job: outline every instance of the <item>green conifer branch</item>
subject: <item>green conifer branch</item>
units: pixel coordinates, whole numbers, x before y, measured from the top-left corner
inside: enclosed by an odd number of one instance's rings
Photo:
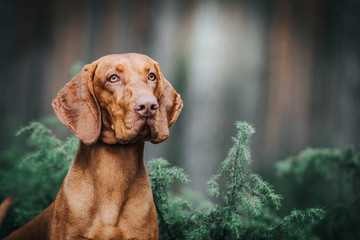
[[[191,202],[184,196],[176,196],[169,191],[173,182],[187,183],[191,181],[181,168],[170,166],[169,162],[161,157],[148,161],[147,165],[159,221],[160,239],[274,239],[304,238],[308,234],[307,229],[324,217],[324,210],[320,209],[294,210],[286,217],[282,219],[277,215],[275,210],[280,208],[282,197],[275,193],[273,186],[259,175],[251,172],[251,153],[249,145],[251,136],[255,131],[251,125],[243,122],[236,122],[238,133],[233,139],[233,145],[215,175],[211,177],[207,184],[208,195],[219,198],[219,203],[200,209],[192,208]],[[53,199],[75,153],[79,142],[74,138],[70,138],[65,141],[56,138],[50,130],[42,124],[34,122],[18,131],[17,135],[29,134],[29,145],[35,147],[33,151],[23,156],[21,163],[21,173],[8,189],[13,189],[17,186],[21,186],[17,196],[20,201],[15,202],[16,214],[19,218],[20,226],[50,204]],[[36,195],[23,192],[24,187],[32,191],[37,191]],[[8,176],[1,179],[0,185],[12,177],[8,172]],[[351,162],[343,162],[346,167],[353,166]],[[292,169],[293,161],[285,163]],[[224,187],[220,187],[219,181],[223,179]],[[300,172],[309,167],[302,166]],[[42,177],[36,178],[28,178],[35,175]],[[4,194],[6,189],[2,189],[0,193]],[[312,156],[308,152],[305,156]]]

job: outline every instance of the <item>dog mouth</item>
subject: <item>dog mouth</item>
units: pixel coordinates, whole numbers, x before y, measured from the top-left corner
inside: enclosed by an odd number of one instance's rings
[[[157,137],[157,133],[155,129],[155,119],[152,117],[145,117],[147,118],[143,118],[140,123],[140,129],[138,132],[138,134],[139,136],[144,138],[145,139],[153,139]]]
[[[140,139],[142,139],[146,141],[150,141],[157,138],[158,135],[155,126],[155,118],[153,117],[140,117],[134,122],[134,127],[131,134],[128,137],[124,138],[118,136],[116,137],[119,143],[121,144],[125,144],[134,143]]]

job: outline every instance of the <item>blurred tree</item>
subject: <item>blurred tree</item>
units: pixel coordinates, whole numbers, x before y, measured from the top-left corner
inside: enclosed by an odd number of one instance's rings
[[[335,146],[342,146],[353,143],[358,144],[360,143],[360,64],[360,31],[358,27],[360,24],[360,18],[359,14],[360,8],[360,1],[349,0],[341,1],[333,1],[330,10],[333,16],[331,24],[332,29],[330,37],[331,41],[329,45],[329,50],[332,54],[332,62],[329,70],[332,75],[332,102],[331,129],[333,133],[332,141]]]
[[[31,120],[52,114],[51,101],[70,78],[69,69],[77,62],[88,63],[106,54],[126,52],[139,52],[147,54],[159,62],[165,77],[177,87],[184,100],[184,109],[176,126],[171,131],[177,138],[171,138],[163,144],[146,149],[147,159],[157,156],[162,156],[185,167],[194,176],[191,186],[201,190],[231,143],[227,138],[234,130],[228,126],[237,119],[253,122],[259,131],[253,140],[255,160],[254,167],[263,172],[267,171],[274,161],[295,153],[306,146],[342,146],[350,143],[359,144],[360,100],[360,54],[359,43],[360,2],[355,0],[307,1],[270,0],[213,1],[139,0],[46,1],[3,0],[0,4],[0,119],[0,151],[9,148],[15,129]]]

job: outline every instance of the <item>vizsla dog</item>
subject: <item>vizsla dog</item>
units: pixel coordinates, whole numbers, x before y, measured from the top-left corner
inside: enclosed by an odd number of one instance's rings
[[[60,121],[80,140],[79,148],[54,202],[43,212],[24,226],[10,235],[7,239],[132,239],[158,239],[158,231],[157,216],[148,175],[143,159],[144,141],[150,141],[155,144],[163,141],[169,137],[169,127],[174,124],[182,108],[182,101],[180,96],[163,76],[157,63],[145,55],[130,53],[132,54],[109,55],[89,64],[62,89],[52,103],[55,112]]]

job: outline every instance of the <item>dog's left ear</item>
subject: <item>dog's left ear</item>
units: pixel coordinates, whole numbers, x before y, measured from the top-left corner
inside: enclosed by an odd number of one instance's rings
[[[59,120],[82,142],[89,145],[95,143],[99,138],[101,130],[101,120],[100,109],[95,97],[93,87],[93,80],[97,64],[96,62],[91,64],[85,65],[81,72],[77,75],[58,93],[57,97],[53,100],[52,105],[55,113]]]
[[[168,122],[168,127],[171,127],[176,121],[181,111],[183,106],[183,102],[181,98],[180,94],[178,94],[170,83],[165,79],[164,80],[164,90],[163,95],[160,101],[160,106],[163,105],[166,112],[166,114]]]
[[[162,94],[159,99],[159,107],[157,115],[157,123],[158,135],[156,139],[151,140],[152,143],[159,143],[165,140],[169,137],[169,129],[176,121],[180,113],[183,106],[183,102],[179,94],[175,90],[171,84],[163,77],[160,72],[161,77],[160,81],[162,81]]]

